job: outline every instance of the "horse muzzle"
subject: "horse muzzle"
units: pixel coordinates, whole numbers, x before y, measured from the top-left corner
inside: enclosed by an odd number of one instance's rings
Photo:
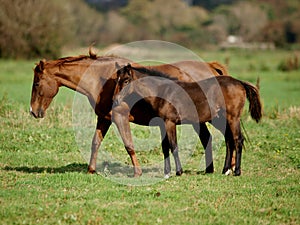
[[[45,114],[43,109],[38,109],[37,111],[33,111],[31,107],[30,109],[30,114],[36,118],[43,118]]]

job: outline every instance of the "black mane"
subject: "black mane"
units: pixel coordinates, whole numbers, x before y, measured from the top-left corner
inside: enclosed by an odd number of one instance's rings
[[[151,76],[159,77],[164,78],[171,80],[178,80],[178,79],[174,77],[170,77],[172,76],[166,73],[163,73],[159,71],[154,69],[150,69],[143,67],[131,67],[132,69],[137,71],[143,74],[145,74]]]

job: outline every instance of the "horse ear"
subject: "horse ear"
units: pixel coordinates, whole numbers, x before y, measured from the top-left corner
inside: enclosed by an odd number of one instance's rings
[[[134,72],[133,69],[130,64],[127,65],[128,73],[131,77],[133,77]]]
[[[43,72],[43,71],[45,68],[45,64],[46,60],[44,59],[42,60],[40,60],[40,61],[37,65],[35,69],[36,72]]]
[[[121,66],[117,63],[119,62],[115,62],[115,67],[117,70],[121,69]]]

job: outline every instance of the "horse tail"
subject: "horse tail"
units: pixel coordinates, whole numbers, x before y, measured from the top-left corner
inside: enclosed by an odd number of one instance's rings
[[[259,91],[258,88],[251,84],[247,82],[241,82],[243,86],[245,89],[247,98],[249,102],[249,111],[251,115],[252,118],[257,122],[259,122],[262,117],[262,105],[260,99]]]
[[[226,66],[225,66],[220,63],[216,61],[211,61],[213,62],[208,62],[208,64],[211,70],[213,71],[214,75],[228,75],[228,72]]]

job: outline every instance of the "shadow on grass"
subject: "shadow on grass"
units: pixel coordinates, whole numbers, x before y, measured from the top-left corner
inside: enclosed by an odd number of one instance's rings
[[[84,163],[74,163],[59,167],[40,167],[36,166],[32,167],[24,166],[13,167],[9,166],[5,166],[2,170],[9,171],[16,171],[26,173],[69,173],[73,172],[82,173],[87,173],[88,171],[88,164]],[[111,170],[109,171],[110,175],[123,174],[127,174],[128,177],[133,177],[133,170],[132,166],[125,165],[117,163],[111,163],[109,169]],[[154,172],[159,172],[155,170],[157,169],[145,169],[144,167],[143,172],[147,173]],[[103,172],[103,167],[108,165],[106,164],[105,163],[103,166],[97,167],[97,171],[99,171]]]
[[[73,163],[68,165],[59,167],[26,167],[28,166],[13,167],[7,166],[3,168],[3,170],[10,171],[17,171],[27,173],[66,173],[73,172],[82,173],[87,173],[87,169],[88,165],[84,163]]]
[[[53,174],[62,173],[87,173],[88,164],[84,163],[73,163],[64,166],[58,167],[39,167],[37,166],[33,167],[23,166],[13,167],[9,166],[5,166],[2,170],[9,171],[16,171],[26,173],[55,173]],[[110,163],[108,168],[109,168],[109,175],[114,175],[118,176],[119,175],[130,177],[133,177],[133,171],[132,166],[120,164],[118,163]],[[161,175],[159,169],[157,168],[143,168],[143,174],[157,174]],[[203,171],[185,170],[184,169],[184,174],[187,175],[199,175],[199,174],[203,175],[207,174]],[[108,175],[104,171],[106,170],[103,168],[108,166],[105,162],[99,168],[98,166],[97,171],[101,171],[104,175]]]
[[[134,177],[133,165],[128,165],[117,162],[104,162],[97,167],[97,171],[102,173],[105,176],[124,177]],[[154,166],[150,167],[149,167],[146,166],[141,168],[142,170],[143,175],[147,174],[148,175],[155,176],[159,176],[161,177],[163,173],[162,172],[160,168]]]

